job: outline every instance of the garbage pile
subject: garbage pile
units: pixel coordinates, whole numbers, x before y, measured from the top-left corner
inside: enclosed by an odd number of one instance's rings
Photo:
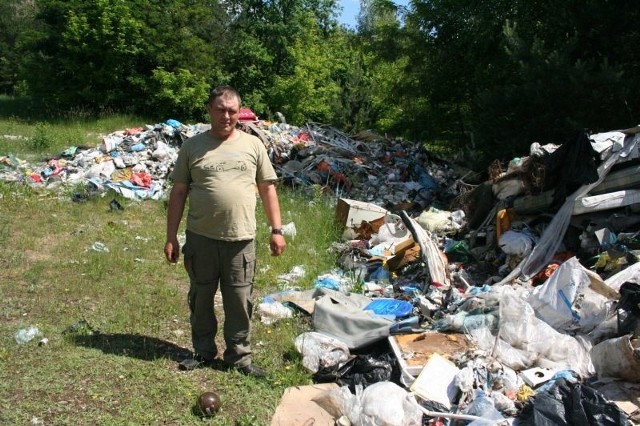
[[[562,145],[544,146],[532,143],[530,156],[511,160],[505,169],[498,161],[491,166],[488,181],[462,192],[450,202],[448,211],[429,206],[416,215],[392,205],[383,206],[341,197],[335,214],[345,230],[341,241],[335,245],[341,268],[317,279],[313,290],[286,289],[268,296],[258,309],[263,313],[289,308],[311,316],[313,330],[299,335],[294,343],[316,384],[337,384],[314,393],[310,401],[330,415],[327,424],[439,425],[443,424],[622,425],[640,423],[640,235],[638,153],[640,127],[601,134],[580,133],[577,138]],[[277,412],[272,424],[284,424],[299,413]]]
[[[0,158],[0,179],[6,181],[24,183],[36,188],[53,189],[72,186],[86,187],[89,193],[113,191],[129,199],[161,199],[166,193],[166,179],[177,156],[177,151],[184,140],[209,128],[201,124],[187,126],[175,120],[169,120],[164,123],[114,132],[102,137],[99,146],[71,146],[59,155],[36,164],[31,164],[12,155]]]
[[[325,191],[340,196],[344,195],[385,205],[411,201],[417,209],[426,207],[436,201],[444,203],[455,196],[456,173],[446,162],[437,160],[423,149],[405,141],[386,139],[368,132],[361,132],[356,140],[331,127],[310,123],[303,127],[257,120],[241,121],[242,129],[259,137],[268,149],[273,163],[284,184],[309,186],[318,185]],[[172,119],[163,123],[119,131],[103,136],[99,145],[94,147],[85,146],[71,147],[59,155],[37,164],[31,164],[10,155],[0,158],[0,180],[22,182],[34,187],[51,189],[67,185],[85,185],[93,192],[113,191],[128,199],[163,199],[168,189],[167,179],[182,143],[188,138],[211,127],[207,124],[187,125]]]
[[[331,425],[506,424],[574,424],[625,425],[640,420],[640,262],[640,172],[640,127],[598,134],[582,133],[561,145],[532,144],[528,156],[491,164],[486,182],[469,184],[455,171],[459,168],[414,144],[365,132],[353,136],[313,122],[301,127],[252,119],[240,125],[262,140],[282,181],[289,185],[321,188],[337,197],[336,218],[345,231],[333,247],[339,267],[316,278],[313,290],[300,290],[289,284],[304,264],[282,277],[280,291],[265,297],[257,309],[266,325],[298,313],[310,316],[313,329],[296,337],[295,346],[314,379],[313,393],[287,392],[287,410],[277,410],[272,424],[303,424],[311,411]],[[108,134],[97,147],[74,147],[36,166],[9,156],[0,158],[0,179],[48,188],[84,184],[94,192],[111,190],[131,199],[160,199],[166,195],[168,176],[183,140],[209,128],[205,125],[188,126],[171,119],[165,123]]]

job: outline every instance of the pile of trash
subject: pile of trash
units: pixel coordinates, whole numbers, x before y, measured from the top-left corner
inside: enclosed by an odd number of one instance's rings
[[[311,123],[303,127],[257,120],[240,122],[242,129],[259,137],[265,144],[278,174],[284,184],[309,186],[318,185],[337,196],[347,195],[352,198],[388,205],[412,200],[417,208],[423,208],[438,200],[450,199],[455,196],[456,173],[445,161],[438,161],[419,146],[398,140],[389,140],[365,131],[351,138],[332,127]],[[211,129],[209,124],[187,125],[173,119],[162,123],[118,131],[103,136],[97,146],[73,146],[56,156],[39,163],[31,164],[12,155],[0,157],[0,180],[21,182],[37,188],[52,189],[67,186],[86,185],[91,192],[113,191],[128,199],[163,199],[169,187],[167,180],[181,144],[192,135]]]
[[[429,206],[411,215],[403,203],[383,205],[340,197],[335,214],[344,229],[343,239],[334,246],[341,267],[317,278],[313,290],[297,290],[284,279],[282,291],[267,296],[259,308],[264,322],[271,324],[280,312],[309,314],[313,330],[300,334],[294,342],[306,368],[313,374],[315,384],[294,397],[286,392],[272,425],[323,418],[326,424],[377,425],[505,424],[566,425],[580,424],[625,425],[640,421],[640,235],[638,153],[640,128],[597,134],[580,133],[576,139],[558,147],[532,144],[529,157],[513,159],[503,171],[498,161],[492,165],[487,181],[458,194],[445,210]]]
[[[265,297],[257,309],[265,325],[296,315],[309,315],[313,329],[296,337],[295,345],[316,384],[287,390],[271,424],[328,424],[353,425],[536,424],[569,424],[625,425],[640,421],[640,230],[640,153],[640,127],[597,134],[580,131],[576,138],[557,145],[532,144],[527,156],[491,164],[486,182],[466,183],[460,168],[415,144],[366,132],[349,136],[331,127],[310,123],[303,127],[290,126],[283,119],[279,123],[257,120],[242,122],[242,128],[261,138],[282,181],[288,185],[321,188],[337,197],[336,217],[345,232],[333,245],[339,266],[315,279],[314,288],[300,291],[295,284],[304,264],[281,277],[279,291]],[[131,199],[160,199],[166,196],[168,176],[183,140],[210,127],[201,124],[190,126],[171,119],[165,123],[107,134],[97,147],[74,147],[38,165],[28,164],[12,156],[0,157],[0,179],[47,188],[83,184],[100,193],[110,190]]]

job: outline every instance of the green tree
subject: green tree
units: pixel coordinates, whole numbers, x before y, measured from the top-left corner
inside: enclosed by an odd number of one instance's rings
[[[39,0],[35,25],[22,37],[22,51],[25,55],[22,64],[22,74],[32,95],[46,104],[58,108],[85,108],[91,111],[108,110],[133,110],[159,119],[185,114],[187,120],[202,109],[202,100],[207,93],[206,86],[221,78],[222,73],[213,54],[213,40],[217,33],[215,17],[222,15],[220,8],[208,0]]]
[[[485,86],[478,94],[476,102],[478,112],[476,126],[484,139],[495,144],[499,139],[516,142],[514,148],[522,150],[534,141],[562,143],[582,128],[589,128],[596,132],[628,127],[636,123],[640,107],[637,97],[638,83],[634,77],[640,64],[638,49],[632,49],[629,44],[640,41],[640,32],[634,24],[639,16],[640,8],[636,5],[627,8],[624,14],[618,14],[622,2],[581,1],[560,4],[542,3],[534,7],[523,2],[512,19],[505,22],[503,28],[503,45],[511,64],[512,73],[501,87],[492,88]],[[492,116],[492,126],[485,121]]]
[[[82,106],[91,109],[102,107],[126,108],[133,87],[130,78],[133,74],[133,64],[144,45],[141,38],[142,22],[135,19],[128,4],[118,0],[40,0],[36,17],[40,25],[32,29],[24,39],[23,51],[30,52],[23,63],[22,74],[31,93],[48,104],[58,107]]]
[[[357,90],[351,90],[357,100],[351,114],[356,117],[355,126],[360,129],[370,127],[381,133],[391,132],[402,135],[405,131],[406,117],[412,113],[412,105],[414,93],[403,92],[403,85],[405,69],[410,60],[410,56],[407,52],[407,36],[402,24],[405,12],[389,0],[367,0],[361,2],[361,9],[358,19],[358,29],[353,41],[360,60],[356,62],[362,67],[362,76],[358,78]]]
[[[19,67],[21,56],[18,43],[21,34],[33,25],[33,21],[36,9],[33,0],[6,0],[0,3],[0,93],[12,95],[18,93],[20,88]]]
[[[204,104],[210,86],[230,80],[228,74],[224,71],[221,59],[216,53],[216,47],[220,45],[227,31],[229,20],[227,13],[221,3],[208,0],[139,0],[131,2],[135,5],[134,15],[137,20],[144,23],[141,29],[141,35],[145,47],[135,59],[134,75],[131,79],[138,94],[137,103],[139,109],[148,115],[164,119],[170,117],[185,120],[199,120],[203,118]]]
[[[335,52],[341,50],[340,43],[344,43],[344,39],[337,34],[333,37],[322,40],[321,31],[310,13],[307,20],[306,31],[298,37],[289,48],[289,55],[294,65],[292,72],[282,75],[275,75],[273,86],[269,95],[270,104],[280,110],[287,118],[289,122],[300,125],[309,120],[325,123],[335,121],[334,112],[338,104],[340,88],[335,78],[336,71],[340,64],[335,58]]]
[[[639,110],[637,98],[633,95],[638,89],[637,79],[631,77],[638,69],[638,50],[630,47],[638,41],[637,21],[639,5],[613,1],[510,1],[500,0],[460,2],[449,0],[415,0],[406,20],[406,31],[410,40],[408,47],[414,53],[402,83],[422,99],[415,122],[407,126],[422,137],[474,141],[490,156],[522,155],[533,141],[562,143],[568,135],[583,127],[602,130],[626,127],[635,123]]]
[[[226,4],[229,20],[228,31],[223,34],[216,46],[216,56],[221,58],[226,74],[230,76],[229,83],[236,87],[243,95],[243,103],[250,106],[260,115],[265,116],[277,110],[284,113],[286,109],[280,104],[271,104],[276,97],[271,92],[276,84],[281,88],[284,80],[291,80],[302,57],[298,53],[299,46],[306,45],[306,39],[315,38],[323,46],[337,28],[335,17],[336,0],[233,0]],[[313,61],[313,54],[325,54],[314,48],[303,60]]]

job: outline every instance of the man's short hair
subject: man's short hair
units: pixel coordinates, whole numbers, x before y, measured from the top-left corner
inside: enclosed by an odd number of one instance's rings
[[[225,98],[234,97],[238,99],[238,104],[241,105],[241,99],[240,95],[236,89],[228,85],[222,85],[214,88],[210,91],[207,103],[210,104],[218,97],[223,97]]]

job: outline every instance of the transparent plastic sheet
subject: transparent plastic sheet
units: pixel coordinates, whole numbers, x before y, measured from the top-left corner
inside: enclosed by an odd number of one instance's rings
[[[527,299],[537,316],[560,332],[569,332],[578,330],[584,333],[588,333],[610,316],[613,310],[609,299],[597,293],[590,288],[591,280],[589,271],[581,265],[575,256],[562,263],[545,284],[535,288]]]
[[[467,406],[463,412],[465,414],[473,415],[481,418],[470,423],[469,426],[493,426],[505,419],[500,412],[496,409],[494,400],[490,397],[480,390],[475,390],[473,401]]]
[[[599,378],[605,378],[609,377],[622,379],[629,382],[640,383],[640,360],[637,359],[640,352],[640,341],[632,338],[631,334],[619,337],[607,340],[593,347],[590,353],[592,361],[594,365]]]
[[[606,279],[605,282],[608,286],[614,290],[618,291],[624,282],[631,282],[635,283],[640,284],[640,261],[629,266],[623,270],[612,276]]]
[[[489,328],[484,327],[476,329],[470,331],[470,335],[479,348],[489,354],[490,353],[499,361],[503,364],[515,370],[523,370],[529,368],[534,365],[538,357],[536,353],[521,350],[513,347],[502,339],[496,341],[496,337]]]
[[[302,365],[312,373],[316,373],[321,367],[325,368],[334,366],[347,361],[350,357],[350,353],[347,345],[339,340],[317,332],[304,332],[296,337],[294,344],[297,350],[303,357]]]
[[[401,387],[392,382],[378,382],[366,388],[357,385],[355,395],[345,386],[325,392],[312,400],[319,405],[334,417],[339,418],[344,415],[348,418],[352,426],[420,426],[422,422],[422,411],[414,396]]]
[[[590,377],[595,371],[589,355],[591,344],[581,336],[574,337],[558,332],[551,326],[535,316],[534,310],[526,300],[509,287],[505,287],[503,291],[500,306],[500,323],[499,334],[500,338],[513,347],[537,355],[536,365],[543,367],[551,367],[572,370],[584,377]]]
[[[280,302],[275,300],[273,301],[260,303],[258,306],[258,311],[260,315],[262,323],[266,325],[271,325],[281,319],[292,318],[293,316],[293,311]]]
[[[503,252],[509,255],[515,255],[521,257],[527,256],[533,248],[535,238],[530,233],[511,230],[508,230],[499,238],[498,245]]]
[[[481,350],[491,354],[502,363],[515,370],[521,370],[536,366],[572,370],[584,377],[592,375],[594,371],[588,352],[591,347],[590,343],[581,337],[574,337],[560,333],[555,330],[543,321],[536,317],[530,305],[510,287],[503,287],[502,292],[499,337],[492,333],[490,329],[483,327],[470,331],[470,335]]]
[[[329,413],[332,417],[337,419],[343,416],[347,411],[348,407],[349,407],[354,396],[346,385],[339,388],[326,391],[315,397],[312,400]]]

